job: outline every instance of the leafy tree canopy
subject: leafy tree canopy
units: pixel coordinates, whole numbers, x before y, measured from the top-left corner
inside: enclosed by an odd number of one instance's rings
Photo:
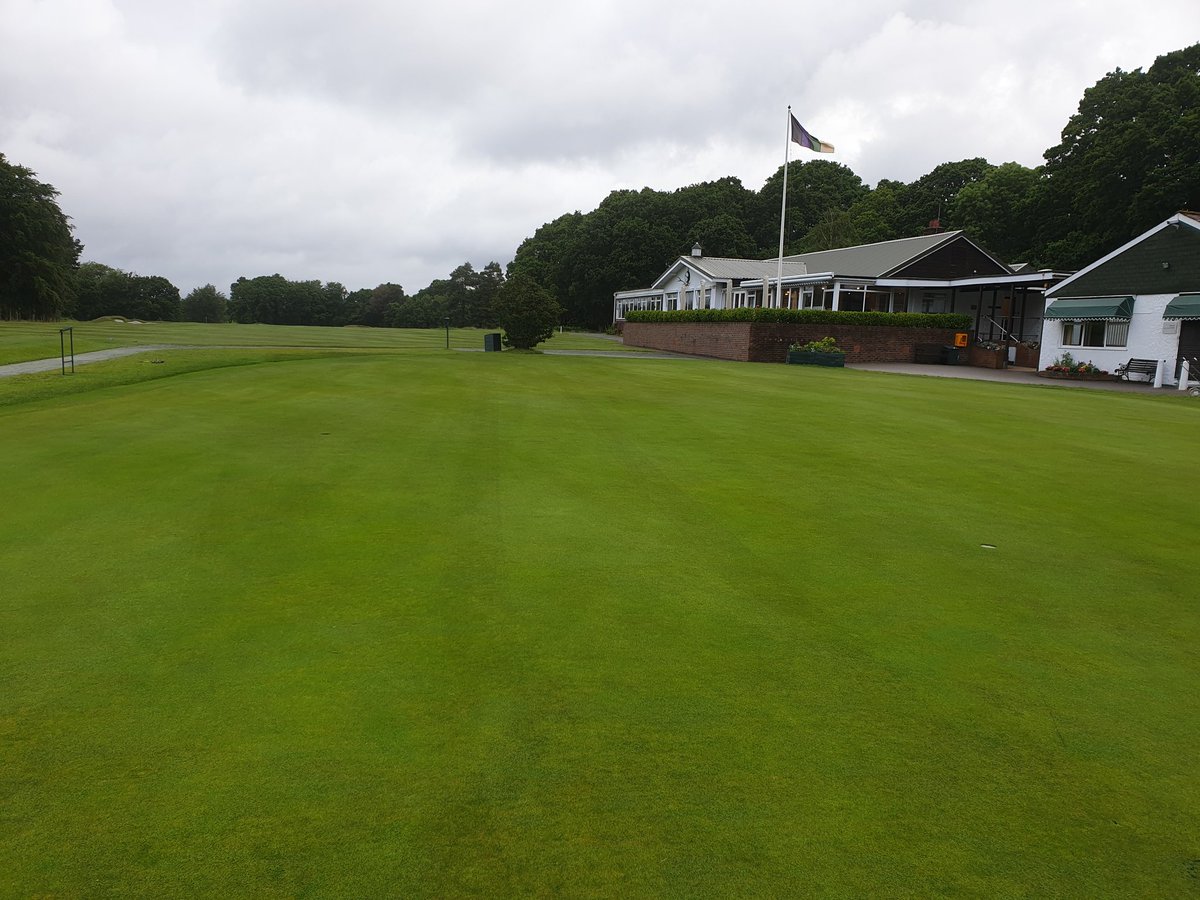
[[[226,321],[228,297],[211,284],[207,284],[191,291],[182,301],[182,320],[192,322],[222,323]]]
[[[551,337],[562,312],[562,308],[550,294],[528,276],[518,274],[510,277],[497,293],[495,307],[499,325],[504,331],[506,344],[518,349],[530,349]]]
[[[57,204],[58,192],[49,184],[38,181],[34,172],[26,167],[9,163],[0,153],[0,318],[54,319],[72,311],[75,297],[74,273],[83,247],[73,236],[69,221]]]
[[[152,321],[177,321],[181,314],[181,300],[178,288],[163,276],[142,276],[94,262],[81,264],[77,276],[77,301],[75,316],[82,321],[105,316],[117,316]]]
[[[1082,266],[1120,245],[1178,210],[1200,206],[1200,76],[1200,43],[1159,57],[1147,72],[1115,70],[1085,92],[1077,113],[1068,121],[1059,144],[1045,152],[1046,195],[1039,206],[1040,240],[1055,265]]]

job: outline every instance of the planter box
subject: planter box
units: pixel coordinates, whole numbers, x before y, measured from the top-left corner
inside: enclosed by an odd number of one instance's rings
[[[788,350],[786,363],[797,365],[810,365],[832,367],[845,367],[845,353],[839,352],[831,353],[807,351],[798,351]]]
[[[971,346],[968,351],[968,366],[996,369],[1006,369],[1007,361],[1007,349],[1003,348],[995,350],[991,350],[976,346]]]
[[[1014,365],[1020,367],[1038,369],[1040,350],[1028,347],[1023,344],[1016,344],[1016,359]]]

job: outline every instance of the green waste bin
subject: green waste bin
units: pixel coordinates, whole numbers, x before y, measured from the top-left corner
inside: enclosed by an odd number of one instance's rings
[[[947,345],[942,347],[941,360],[942,364],[949,365],[958,365],[960,360],[960,349],[954,346]]]
[[[489,352],[495,351],[498,352],[502,350],[502,346],[501,342],[502,336],[500,333],[488,333],[484,335],[484,351]]]

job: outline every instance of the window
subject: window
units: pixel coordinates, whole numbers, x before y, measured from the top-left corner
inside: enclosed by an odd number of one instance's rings
[[[1122,320],[1093,320],[1062,320],[1062,346],[1098,347],[1126,347],[1129,322]]]

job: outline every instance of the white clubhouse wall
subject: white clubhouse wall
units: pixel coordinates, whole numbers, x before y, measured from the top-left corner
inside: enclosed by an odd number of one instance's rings
[[[1126,346],[1122,348],[1063,346],[1061,321],[1052,319],[1044,320],[1038,368],[1044,369],[1065,352],[1070,352],[1078,362],[1090,362],[1102,369],[1111,372],[1131,358],[1166,360],[1164,384],[1176,384],[1175,371],[1177,359],[1180,324],[1177,320],[1164,320],[1162,316],[1168,303],[1178,295],[1177,294],[1139,295],[1135,297]]]

